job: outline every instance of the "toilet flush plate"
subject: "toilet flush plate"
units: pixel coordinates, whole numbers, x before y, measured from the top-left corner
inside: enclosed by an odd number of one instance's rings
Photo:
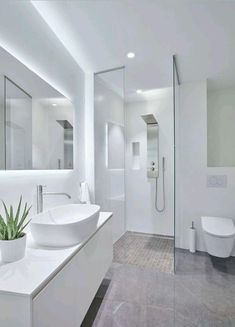
[[[227,176],[225,175],[208,175],[207,178],[207,187],[210,188],[226,188],[227,186]]]

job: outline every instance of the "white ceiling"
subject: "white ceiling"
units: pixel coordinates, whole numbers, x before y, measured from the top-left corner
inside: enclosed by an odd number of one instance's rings
[[[139,88],[145,90],[167,87],[172,84],[172,55],[176,53],[180,77],[183,82],[209,78],[210,86],[215,88],[222,84],[225,87],[235,83],[235,2],[227,0],[142,0],[91,1],[33,1],[33,4],[66,47],[76,61],[84,68],[95,72],[124,64],[127,68],[126,77],[126,88],[129,95]],[[129,51],[136,52],[136,58],[132,60],[127,59],[125,54]]]

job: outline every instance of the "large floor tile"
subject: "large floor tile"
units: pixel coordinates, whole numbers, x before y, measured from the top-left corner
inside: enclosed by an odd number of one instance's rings
[[[123,302],[105,301],[102,306],[100,311],[95,320],[93,327],[197,327],[194,323],[176,314],[174,310],[160,307],[150,306],[146,306],[134,304]]]
[[[108,272],[105,280],[97,294],[98,299],[95,300],[83,327],[127,327],[138,326],[145,327],[235,327],[235,289],[234,258],[228,261],[211,259],[208,255],[199,253],[195,255],[189,254],[184,251],[179,258],[180,268],[175,275],[157,272],[154,270],[136,266],[114,263]]]
[[[112,301],[104,301],[103,305],[101,306],[100,311],[97,316],[94,322],[93,327],[143,327],[143,314],[141,308],[137,305],[131,303]]]
[[[106,295],[106,299],[113,301],[122,301],[142,305],[148,305],[164,307],[173,309],[174,303],[174,277],[170,274],[158,273],[153,270],[149,270],[147,269],[129,265],[124,265],[120,266],[112,267],[112,277],[109,289]]]

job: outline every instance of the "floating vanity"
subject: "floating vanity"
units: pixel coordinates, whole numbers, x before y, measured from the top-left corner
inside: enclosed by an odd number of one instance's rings
[[[112,249],[112,238],[111,213],[102,212],[100,213],[96,231],[81,243],[71,247],[61,248],[40,247],[35,244],[30,234],[28,236],[27,250],[25,258],[17,262],[6,264],[0,263],[0,327],[78,327],[81,323],[104,277],[112,261],[113,252]]]

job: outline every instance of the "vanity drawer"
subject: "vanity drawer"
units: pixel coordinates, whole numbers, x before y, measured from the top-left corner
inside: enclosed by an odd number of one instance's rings
[[[112,243],[111,220],[104,225],[66,265],[45,287],[33,300],[33,327],[78,327],[81,323],[104,277],[106,272],[111,264],[112,260]]]

